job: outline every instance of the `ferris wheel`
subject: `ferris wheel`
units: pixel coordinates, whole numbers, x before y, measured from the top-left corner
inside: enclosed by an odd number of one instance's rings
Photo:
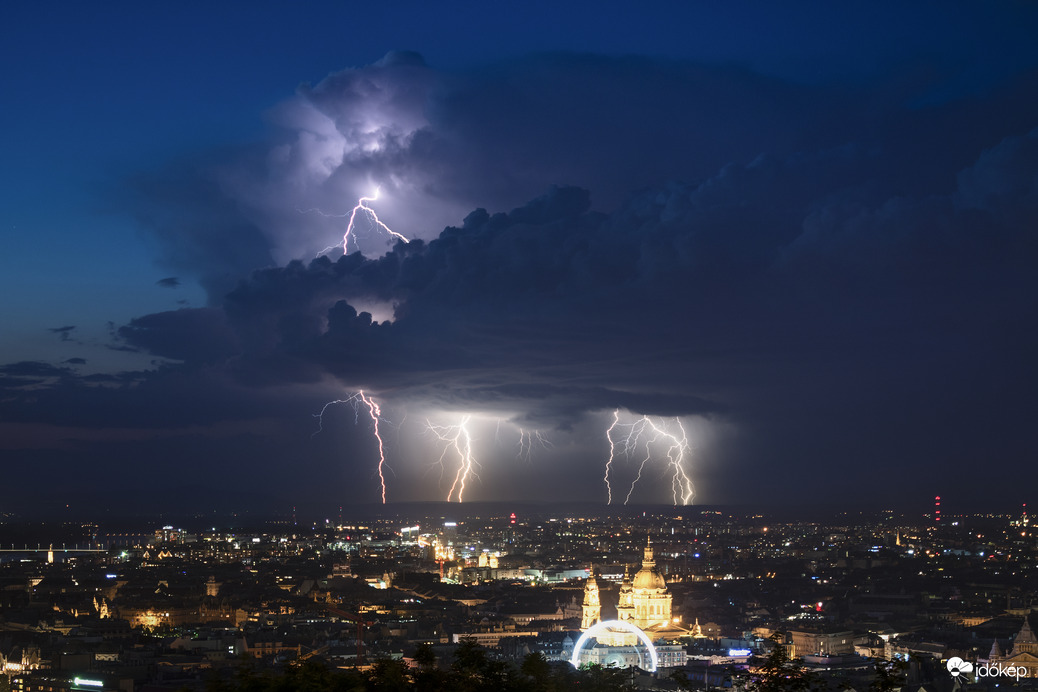
[[[592,640],[597,641],[599,635],[624,633],[636,635],[639,642],[644,645],[644,651],[638,648],[639,667],[649,672],[655,672],[658,664],[658,656],[655,648],[645,632],[630,622],[615,620],[599,621],[583,633],[576,642],[570,662],[574,667],[580,668],[582,651],[591,645]],[[626,662],[623,656],[611,653],[602,661],[606,665],[621,665]]]

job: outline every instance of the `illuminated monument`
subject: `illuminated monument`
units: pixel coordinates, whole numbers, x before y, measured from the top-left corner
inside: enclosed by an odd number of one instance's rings
[[[585,632],[601,620],[601,607],[600,596],[597,581],[594,576],[593,566],[585,585],[584,596],[582,607],[582,612],[581,631]]]
[[[672,630],[672,595],[668,593],[665,579],[657,570],[651,542],[647,540],[641,569],[637,572],[632,583],[627,572],[620,590],[619,602],[617,606],[617,619],[625,622],[629,622],[641,629],[651,633],[655,630]],[[684,630],[679,631],[684,634]]]
[[[625,667],[637,666],[646,670],[654,670],[658,667],[679,667],[685,664],[686,656],[683,645],[667,643],[688,635],[688,631],[672,624],[672,595],[668,593],[665,579],[656,568],[651,542],[647,541],[642,566],[632,581],[627,570],[620,590],[616,620],[602,621],[599,587],[592,572],[585,585],[581,629],[583,633],[575,646],[572,662],[575,666],[591,663],[607,666]]]
[[[1007,653],[1003,653],[997,639],[994,641],[987,661],[988,665],[997,665],[1003,668],[1015,667],[1024,671],[1020,677],[1038,678],[1038,640],[1031,628],[1027,617],[1025,616],[1022,627],[1014,639],[1012,649]]]

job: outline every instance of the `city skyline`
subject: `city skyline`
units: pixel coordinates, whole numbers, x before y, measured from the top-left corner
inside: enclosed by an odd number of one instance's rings
[[[0,451],[7,473],[0,509],[14,512],[134,508],[192,512],[235,507],[283,513],[288,506],[457,501],[880,507],[922,507],[937,494],[959,507],[1019,508],[1036,481],[1038,246],[1033,230],[1038,219],[1038,7],[1023,3],[830,6],[806,1],[781,10],[748,2],[727,7],[651,5],[636,15],[616,6],[523,9],[437,12],[415,3],[404,21],[377,7],[364,18],[332,4],[315,5],[309,16],[275,4],[244,13],[231,9],[107,7],[89,11],[64,2],[16,10],[10,23],[5,84],[20,106],[0,115],[9,156],[1,174],[8,192],[0,282],[6,326],[0,345]]]
[[[1034,540],[1029,514],[961,514],[952,522],[891,512],[844,512],[807,519],[684,507],[621,515],[609,508],[510,511],[497,505],[450,504],[458,514],[448,520],[433,507],[412,507],[394,515],[348,508],[353,516],[312,523],[278,520],[157,522],[155,516],[119,521],[0,522],[5,637],[0,644],[0,664],[12,690],[67,689],[121,690],[157,682],[180,689],[257,688],[256,675],[271,689],[337,689],[330,675],[358,689],[382,689],[381,681],[394,676],[397,689],[460,689],[483,668],[511,681],[509,689],[542,689],[535,679],[555,678],[555,689],[574,689],[596,676],[601,689],[672,689],[675,678],[692,688],[753,690],[775,664],[802,689],[875,689],[886,677],[929,689],[971,672],[980,689],[995,689],[1004,674],[1029,687],[1038,663],[1038,643],[1032,631]]]

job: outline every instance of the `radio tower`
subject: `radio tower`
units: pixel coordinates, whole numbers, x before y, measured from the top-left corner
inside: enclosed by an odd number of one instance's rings
[[[934,518],[935,526],[939,526],[939,523],[941,519],[941,512],[940,508],[941,502],[941,498],[939,495],[935,497],[935,507]]]

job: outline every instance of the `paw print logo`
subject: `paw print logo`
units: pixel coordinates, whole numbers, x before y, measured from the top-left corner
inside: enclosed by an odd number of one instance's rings
[[[953,677],[958,677],[959,675],[971,673],[973,672],[973,664],[965,661],[958,657],[953,657],[947,661],[947,669]]]

